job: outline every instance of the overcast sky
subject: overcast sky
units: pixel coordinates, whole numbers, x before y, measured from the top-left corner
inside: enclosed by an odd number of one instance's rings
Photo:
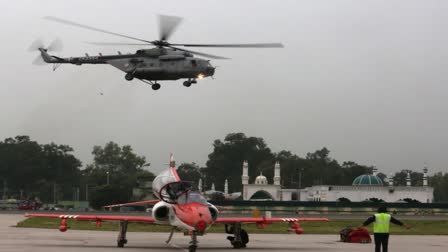
[[[71,145],[84,164],[92,162],[91,147],[111,141],[132,146],[138,154],[146,156],[154,171],[159,171],[167,161],[170,152],[174,152],[178,162],[195,162],[203,165],[212,149],[213,141],[231,132],[243,132],[249,136],[263,137],[273,151],[288,150],[301,156],[325,146],[331,150],[331,156],[341,162],[350,160],[367,165],[377,164],[380,172],[389,173],[404,169],[421,170],[424,162],[428,163],[430,172],[447,171],[448,116],[447,55],[448,1],[379,0],[263,1],[220,0],[196,1],[103,0],[67,1],[12,1],[0,0],[2,8],[0,19],[1,47],[0,122],[0,139],[25,134],[42,143],[54,142]],[[35,66],[30,63],[39,53],[26,50],[37,37],[49,41],[60,37],[65,45],[59,56],[79,56],[98,53],[133,52],[137,47],[105,47],[89,45],[84,41],[133,42],[128,40],[47,21],[43,16],[54,16],[150,40],[158,38],[157,14],[184,16],[183,23],[169,41],[188,43],[222,43],[283,42],[285,49],[197,49],[202,51],[233,58],[227,61],[213,60],[211,64],[218,66],[215,80],[205,79],[189,88],[182,86],[182,81],[164,82],[157,92],[140,82],[124,80],[124,73],[108,65],[63,65],[53,73],[50,66]]]

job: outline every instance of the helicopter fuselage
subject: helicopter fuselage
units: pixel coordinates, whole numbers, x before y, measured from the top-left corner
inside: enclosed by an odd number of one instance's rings
[[[130,80],[134,78],[151,81],[187,79],[192,80],[213,76],[215,69],[208,60],[194,57],[192,54],[163,48],[156,48],[136,51],[136,53],[132,54],[103,55],[93,56],[76,57],[62,58],[49,55],[44,48],[40,48],[41,54],[45,62],[57,64],[73,64],[77,65],[90,64],[109,64],[117,68],[126,73],[125,79]]]

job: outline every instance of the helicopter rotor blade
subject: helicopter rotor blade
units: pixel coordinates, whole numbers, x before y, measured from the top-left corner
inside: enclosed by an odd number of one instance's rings
[[[113,46],[117,45],[136,46],[149,46],[152,44],[144,43],[130,43],[112,42],[84,42],[86,43],[94,45],[100,45]]]
[[[64,24],[73,26],[99,32],[108,34],[112,35],[126,38],[143,42],[151,44],[154,42],[146,40],[121,34],[105,30],[81,24],[71,21],[63,19],[56,17],[50,16],[46,16],[48,17],[44,17],[45,19],[56,22],[62,23]]]
[[[57,39],[53,40],[51,44],[47,47],[48,51],[57,51],[55,52],[61,51],[63,47],[62,42],[62,40],[61,39]]]
[[[174,32],[178,26],[182,21],[182,17],[164,15],[160,15],[158,16],[159,22],[159,38],[161,41],[165,41],[169,39],[169,38]]]
[[[32,43],[28,49],[28,51],[32,52],[36,51],[40,48],[44,48],[45,47],[44,42],[40,39],[38,39],[32,42]]]
[[[40,65],[38,66],[46,65],[45,61],[42,59],[41,55],[38,55],[32,62],[33,65]]]
[[[228,58],[220,56],[209,54],[204,53],[200,52],[194,51],[183,49],[169,45],[165,46],[176,50],[192,53],[193,54],[202,56],[213,59],[231,59],[229,58]]]
[[[250,43],[246,44],[169,44],[175,46],[194,47],[211,47],[230,48],[284,48],[284,45],[280,43]]]

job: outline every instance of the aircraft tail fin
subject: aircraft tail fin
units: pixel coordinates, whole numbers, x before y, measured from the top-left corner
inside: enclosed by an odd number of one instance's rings
[[[58,63],[58,59],[53,56],[52,56],[49,54],[48,54],[47,50],[43,48],[39,48],[40,53],[41,51],[41,56],[43,60],[47,63]]]

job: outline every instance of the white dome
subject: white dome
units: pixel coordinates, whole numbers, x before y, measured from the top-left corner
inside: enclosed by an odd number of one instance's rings
[[[256,177],[255,182],[256,185],[267,185],[268,183],[267,178],[260,173],[260,175]]]

